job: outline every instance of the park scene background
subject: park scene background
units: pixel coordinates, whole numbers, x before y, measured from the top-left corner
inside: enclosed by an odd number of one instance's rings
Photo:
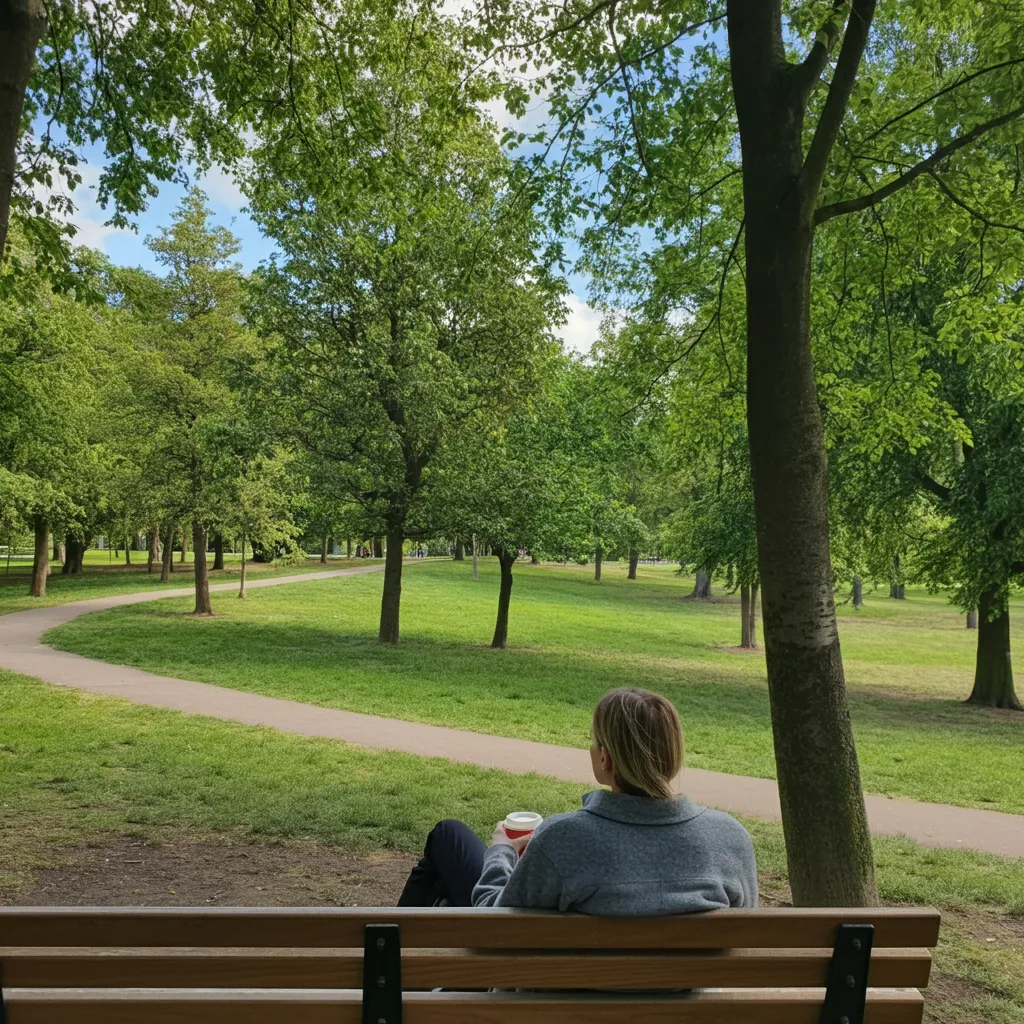
[[[429,5],[358,2],[254,7],[240,2],[190,13],[70,5],[51,11],[24,88],[0,286],[0,902],[171,905],[391,905],[433,822],[458,816],[485,837],[510,808],[568,811],[590,786],[473,754],[480,736],[586,749],[593,705],[610,688],[635,684],[667,695],[684,720],[687,768],[735,777],[735,810],[755,839],[764,905],[935,905],[944,919],[925,1019],[956,1024],[1019,1022],[1024,1011],[1024,722],[1013,674],[1024,573],[1024,350],[1022,346],[1024,13],[989,4],[764,3],[747,19],[736,4]],[[304,706],[309,728],[147,698],[130,668],[177,682]],[[452,729],[447,756],[423,757],[383,740],[389,720]],[[864,796],[916,803],[912,821],[868,829]],[[327,716],[338,710],[372,716],[357,736],[332,737]],[[760,803],[763,782],[778,782],[781,799]]]

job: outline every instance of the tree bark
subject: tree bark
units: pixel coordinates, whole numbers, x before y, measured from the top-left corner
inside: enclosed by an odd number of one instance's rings
[[[75,540],[72,534],[67,533],[65,538],[64,547],[65,556],[63,560],[61,571],[61,575],[67,575],[73,573],[75,545]]]
[[[346,543],[346,557],[351,560],[352,557],[352,542],[351,538],[347,538]]]
[[[475,534],[472,537],[472,551],[473,573],[473,580],[479,580],[478,559],[478,546]]]
[[[52,562],[62,563],[64,559],[62,545],[54,538],[52,546]]]
[[[456,561],[465,561],[464,550],[464,542],[460,539],[456,539],[453,560]]]
[[[238,596],[241,600],[246,598],[246,540],[244,532],[242,538],[241,564],[240,583],[240,587]]]
[[[594,578],[595,582],[601,582],[603,551],[602,547],[599,543],[595,549],[594,572]]]
[[[698,569],[696,572],[695,586],[691,596],[696,599],[706,600],[711,598],[711,579],[710,574]]]
[[[149,545],[149,551],[147,563],[147,572],[152,573],[155,562],[160,558],[160,547],[159,526],[155,525],[150,532]]]
[[[321,548],[320,561],[321,564],[327,564],[329,551],[330,537],[327,533],[322,537],[322,544]]]
[[[750,645],[753,649],[757,647],[758,602],[759,588],[758,583],[751,585],[751,594],[749,612],[749,627]]]
[[[516,552],[500,549],[497,553],[500,567],[500,582],[497,619],[491,647],[502,649],[506,647],[508,632],[508,617],[513,581],[513,565],[516,559]]]
[[[125,546],[125,563],[127,566],[131,566],[130,549],[130,541],[126,539]]]
[[[374,537],[372,540],[373,557],[378,559],[384,556],[381,537]],[[399,564],[401,564],[401,551],[400,556]],[[404,542],[404,535],[403,537],[403,544]]]
[[[629,556],[629,565],[627,577],[628,580],[637,580],[637,570],[639,559],[639,552],[631,548]]]
[[[213,541],[214,557],[213,570],[224,570],[224,547],[223,536],[221,532],[217,532],[214,536]]]
[[[208,528],[197,520],[193,524],[194,570],[195,602],[194,615],[212,615],[212,609],[210,596],[207,558]]]
[[[20,130],[26,90],[35,58],[37,46],[46,28],[46,14],[43,0],[0,0],[0,53],[4,54],[0,66],[0,201],[0,260],[3,257],[9,225],[11,200],[16,162],[16,151]]]
[[[966,628],[969,630],[978,630],[978,614],[977,610],[972,610],[967,613],[966,618]]]
[[[175,530],[174,526],[168,526],[166,537],[163,547],[161,570],[161,582],[167,582],[169,579],[169,575],[173,570],[173,542]]]
[[[185,563],[188,551],[188,536],[187,529],[182,528],[180,535],[180,554],[179,563]]]
[[[397,644],[399,639],[400,608],[402,581],[404,533],[403,523],[395,522],[389,525],[387,533],[387,546],[378,640],[379,644]],[[374,538],[374,544],[380,544],[379,538]]]
[[[854,609],[863,606],[863,584],[861,578],[858,576],[853,578],[852,589],[852,601]]]
[[[48,519],[41,515],[35,515],[34,520],[34,556],[30,589],[30,597],[44,597],[46,592],[46,584],[49,571],[50,543]]]
[[[798,69],[787,62],[780,0],[727,0],[731,68],[742,150],[747,338],[747,412],[770,701],[780,800],[794,905],[802,906],[861,906],[877,904],[873,860],[858,763],[850,721],[835,610],[829,540],[826,450],[810,345],[810,273],[815,205],[820,177],[804,168],[804,109],[808,90],[798,84]],[[858,49],[853,17],[843,47]],[[835,135],[829,131],[823,141],[826,159]],[[855,69],[860,51],[850,54]]]
[[[1015,692],[1011,657],[1010,624],[1009,609],[1003,603],[997,593],[982,592],[978,610],[978,636],[974,685],[968,702],[993,707],[1016,710],[1023,710]]]
[[[751,622],[750,609],[750,586],[745,584],[740,586],[741,624],[741,642],[740,646],[743,648],[750,648],[754,646],[750,638],[750,626]]]

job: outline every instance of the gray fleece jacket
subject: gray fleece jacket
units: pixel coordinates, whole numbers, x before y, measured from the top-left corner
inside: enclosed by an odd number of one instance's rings
[[[510,846],[493,846],[486,851],[482,874],[473,892],[473,905],[548,909],[607,916],[646,916],[690,913],[728,907],[756,907],[759,899],[753,844],[744,827],[728,814],[697,805],[684,795],[664,801],[601,790],[585,794],[582,810],[550,817],[540,825],[521,859]]]

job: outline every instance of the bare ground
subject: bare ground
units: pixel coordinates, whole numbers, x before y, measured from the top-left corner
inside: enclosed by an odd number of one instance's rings
[[[155,845],[127,837],[102,847],[68,847],[53,852],[52,861],[62,866],[36,871],[29,882],[4,895],[0,901],[22,905],[145,906],[293,906],[316,905],[347,906],[394,906],[414,859],[407,855],[384,852],[362,855],[306,840],[284,844],[222,844],[187,841]]]

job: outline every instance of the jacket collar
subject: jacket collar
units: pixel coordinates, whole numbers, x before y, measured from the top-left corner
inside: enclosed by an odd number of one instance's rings
[[[693,802],[689,797],[682,795],[664,800],[616,793],[606,790],[596,790],[585,794],[582,800],[584,810],[600,817],[619,822],[642,825],[660,825],[677,824],[691,819],[704,812],[705,808]]]

